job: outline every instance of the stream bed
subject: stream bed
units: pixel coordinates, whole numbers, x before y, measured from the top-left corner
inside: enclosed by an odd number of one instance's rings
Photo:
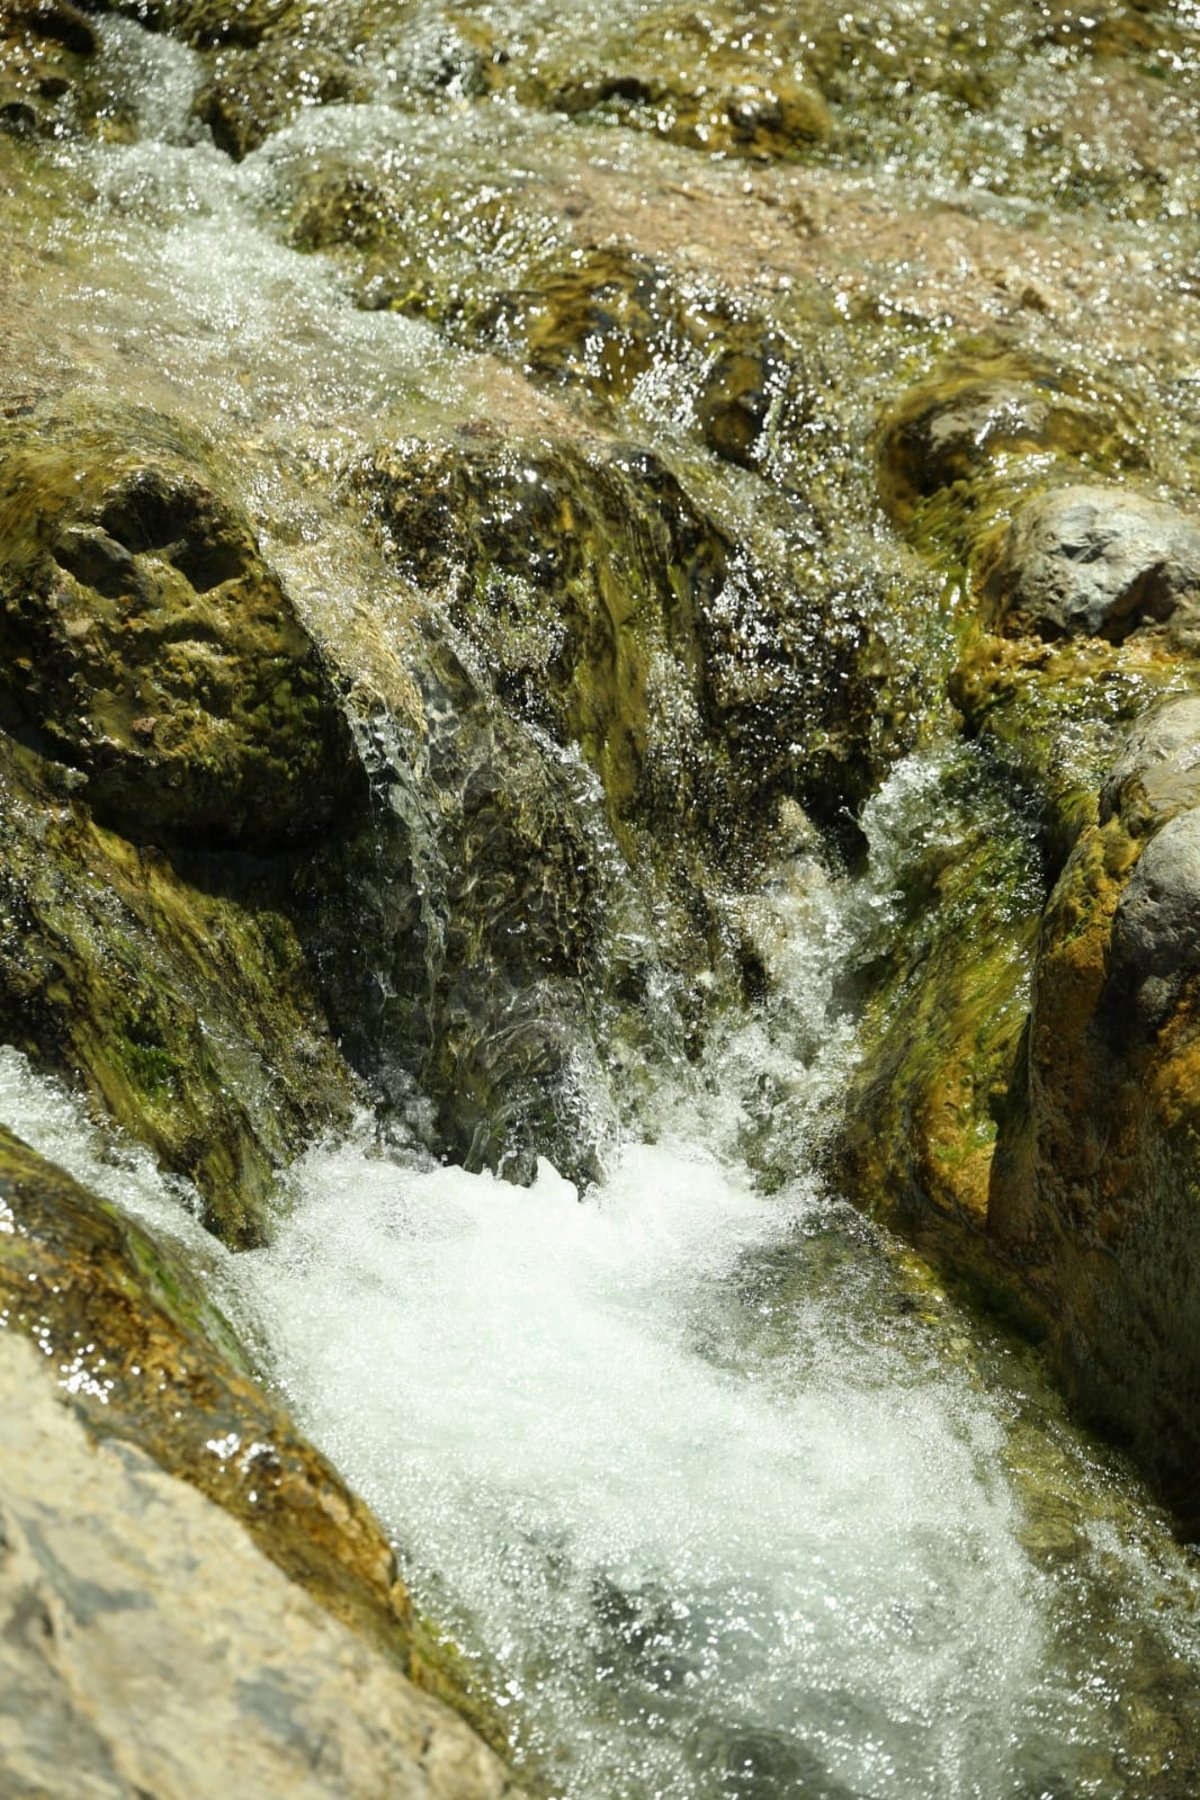
[[[553,1800],[1188,1800],[1200,1791],[1200,1566],[1120,1456],[1070,1424],[1031,1347],[971,1313],[914,1254],[842,1198],[822,1154],[858,1054],[856,997],[894,945],[914,867],[957,856],[952,782],[965,783],[943,693],[962,593],[881,528],[867,443],[880,405],[951,346],[1019,325],[1028,355],[1060,359],[1158,409],[1146,456],[1160,494],[1188,496],[1200,437],[1193,229],[1196,20],[1182,3],[1157,49],[1164,101],[1135,168],[1142,90],[1100,100],[1068,34],[1022,61],[1017,7],[986,6],[973,29],[1002,104],[973,100],[959,8],[892,4],[842,31],[844,136],[799,164],[704,149],[707,112],[628,72],[656,43],[704,37],[715,83],[724,56],[782,57],[788,19],[769,5],[706,20],[631,0],[620,9],[397,6],[356,44],[357,92],[338,105],[306,104],[232,160],[198,121],[199,52],[119,16],[99,20],[98,81],[113,94],[97,134],[0,141],[4,403],[14,418],[64,389],[172,414],[213,448],[310,630],[350,664],[411,577],[346,503],[362,459],[399,443],[596,441],[608,431],[650,446],[766,568],[819,589],[830,635],[876,644],[881,723],[845,761],[863,794],[742,866],[719,896],[753,990],[696,1047],[678,1023],[705,1005],[705,981],[662,976],[655,1027],[606,1088],[579,1072],[579,1113],[598,1118],[593,1181],[570,1181],[543,1157],[529,1187],[454,1165],[429,1148],[426,1098],[316,1143],[286,1171],[271,1244],[234,1256],[198,1225],[196,1197],[11,1050],[0,1052],[0,1122],[191,1253],[296,1418],[385,1522],[416,1600],[444,1628],[506,1726],[521,1779]],[[752,320],[807,351],[805,397],[777,384],[755,417],[792,422],[755,464],[699,418],[716,335]],[[602,318],[570,335],[544,294],[612,252]],[[1005,822],[1024,872],[1013,905],[1040,909],[1038,852],[1020,817]],[[830,23],[819,18],[808,46],[833,88]],[[378,217],[369,229],[350,204],[370,176]],[[583,793],[592,777],[571,747],[554,752]],[[595,104],[561,100],[584,64]],[[653,997],[657,925],[642,923]],[[656,256],[683,300],[664,300]]]

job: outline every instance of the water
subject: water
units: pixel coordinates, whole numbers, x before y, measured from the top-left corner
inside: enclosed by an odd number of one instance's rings
[[[761,956],[770,997],[719,1035],[701,1065],[630,1074],[653,1093],[596,1186],[580,1195],[545,1163],[530,1190],[436,1164],[416,1146],[359,1132],[313,1149],[293,1168],[272,1249],[234,1260],[200,1230],[187,1189],[84,1120],[76,1102],[0,1052],[0,1118],[74,1174],[187,1245],[305,1426],[382,1515],[419,1599],[455,1639],[508,1722],[520,1767],[544,1792],[577,1800],[1119,1800],[1183,1800],[1200,1790],[1198,1574],[1126,1468],[1067,1426],[1026,1351],[966,1320],[929,1272],[856,1217],[820,1179],[822,1134],[854,1054],[853,978],[886,946],[906,868],[955,851],[939,752],[927,749],[899,766],[868,810],[869,874],[853,882],[811,842],[721,903]],[[215,446],[312,628],[361,671],[363,610],[383,618],[398,581],[343,502],[346,468],[375,445],[486,421],[533,434],[616,423],[677,459],[720,520],[829,597],[829,617],[875,582],[878,627],[938,743],[938,675],[947,658],[944,598],[879,529],[867,444],[874,411],[961,333],[1020,323],[1028,343],[1142,381],[1165,369],[1154,475],[1182,483],[1196,434],[1188,208],[1195,158],[1134,170],[1077,129],[1074,160],[1038,147],[1040,124],[1085,106],[1093,76],[1066,53],[1023,62],[1010,43],[1020,8],[983,8],[1012,97],[1006,115],[955,97],[954,8],[889,6],[899,45],[922,45],[912,67],[882,29],[861,33],[843,76],[850,135],[801,171],[709,158],[650,135],[537,111],[511,86],[476,104],[462,57],[445,83],[429,76],[469,23],[430,4],[371,40],[356,103],[308,110],[236,166],[216,151],[188,112],[203,71],[194,53],[121,20],[102,21],[103,57],[134,140],[42,146],[43,210],[0,181],[14,303],[2,326],[37,395],[73,384],[172,411]],[[779,491],[707,454],[695,435],[700,352],[664,334],[619,401],[528,380],[516,313],[483,342],[453,308],[477,291],[514,293],[545,258],[579,256],[592,240],[663,258],[693,311],[757,307],[790,342],[814,343],[814,413],[770,467]],[[296,216],[312,173],[368,171],[413,242],[412,264],[442,307],[441,321],[359,306],[371,268],[296,248]],[[479,7],[476,20],[542,69],[657,15],[632,0],[620,10]],[[890,581],[929,598],[925,615],[889,609]],[[1105,211],[1105,169],[1130,177]]]

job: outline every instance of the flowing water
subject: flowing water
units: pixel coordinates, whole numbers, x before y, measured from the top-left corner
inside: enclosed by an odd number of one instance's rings
[[[194,1251],[297,1415],[389,1526],[414,1593],[449,1632],[509,1725],[519,1765],[537,1791],[577,1800],[969,1800],[1182,1800],[1200,1790],[1200,1574],[1126,1468],[1067,1425],[1028,1351],[967,1319],[926,1270],[854,1214],[820,1178],[822,1136],[854,1053],[853,980],[889,943],[904,867],[955,833],[935,719],[929,745],[898,765],[867,812],[868,867],[853,880],[810,846],[732,900],[771,977],[771,1002],[723,1031],[696,1068],[668,1065],[595,1186],[581,1194],[544,1162],[531,1189],[435,1163],[417,1144],[362,1128],[295,1165],[272,1248],[234,1260],[194,1223],[187,1189],[86,1123],[74,1103],[6,1051],[0,1061],[3,1123]],[[365,52],[362,102],[309,111],[235,165],[193,123],[194,53],[118,18],[104,22],[102,57],[126,110],[112,141],[42,145],[40,213],[0,167],[5,227],[21,245],[6,276],[31,393],[71,380],[185,417],[225,456],[306,618],[334,646],[351,642],[364,587],[377,598],[393,578],[329,496],[347,457],[411,430],[434,436],[483,410],[535,430],[560,402],[517,381],[503,355],[399,312],[356,307],[346,265],[294,249],[288,220],[308,167],[348,161],[403,190],[408,226],[441,289],[518,285],[536,258],[572,250],[571,197],[600,230],[622,206],[677,256],[700,305],[731,275],[764,289],[785,331],[823,307],[828,408],[777,473],[829,501],[824,573],[834,593],[851,568],[925,579],[877,537],[860,478],[840,458],[905,357],[917,369],[951,330],[979,324],[960,266],[1012,217],[1042,219],[1055,194],[1050,164],[1014,160],[1034,117],[1086,82],[1063,63],[1012,66],[1012,115],[948,157],[936,83],[918,94],[908,121],[922,148],[902,169],[885,142],[870,185],[851,167],[828,202],[851,233],[836,265],[805,264],[804,230],[762,243],[707,218],[775,180],[756,166],[527,108],[512,94],[474,105],[461,58],[431,89],[426,73],[463,35],[434,8],[409,9],[409,32]],[[1069,212],[1039,252],[1070,332],[1102,284],[1113,305],[1088,354],[1179,362],[1178,442],[1191,432],[1187,351],[1142,305],[1147,209],[1133,190],[1094,246]],[[803,505],[780,509],[732,467],[714,471],[692,439],[687,346],[645,367],[622,398],[622,421],[672,447],[724,517],[794,550],[807,542]],[[968,248],[905,263],[900,233],[889,299],[867,301],[870,232],[894,228],[921,182],[951,196]],[[621,19],[482,8],[476,19],[537,41],[543,61],[649,16],[631,0]],[[1153,191],[1153,243],[1161,270],[1186,258],[1179,223],[1196,170],[1181,163]],[[936,607],[925,637],[897,643],[917,695],[936,689],[943,647]],[[945,47],[953,9],[892,7],[887,17]],[[892,81],[882,26],[856,106]],[[1004,73],[1003,7],[987,12]],[[766,215],[798,203],[782,176]],[[859,363],[865,316],[883,351]],[[1077,153],[1072,180],[1100,179]],[[688,240],[689,207],[710,235]],[[984,182],[985,152],[1008,173]]]

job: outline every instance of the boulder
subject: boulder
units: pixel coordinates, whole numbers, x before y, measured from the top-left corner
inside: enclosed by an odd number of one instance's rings
[[[1142,457],[1138,431],[1123,400],[1090,378],[1030,355],[1001,350],[970,359],[957,358],[900,397],[881,419],[875,436],[881,499],[892,518],[905,527],[918,528],[930,502],[952,490],[957,502],[947,518],[935,515],[933,529],[944,536],[982,508],[986,519],[1002,498],[1019,494],[1031,478],[1041,481],[1050,462],[1085,470],[1139,465]]]
[[[264,851],[307,838],[327,824],[346,798],[352,778],[352,747],[343,707],[323,658],[261,553],[247,516],[223,495],[211,471],[165,420],[148,414],[90,421],[76,408],[12,428],[0,451],[0,722],[49,755],[78,769],[96,816],[136,839],[179,837]]]
[[[1127,489],[1073,484],[1042,495],[1022,506],[978,577],[986,616],[993,629],[1034,634],[1049,639],[1083,634],[1119,643],[1138,630],[1165,627],[1169,641],[1194,651],[1200,644],[1200,529],[1174,509]]]
[[[510,1774],[471,1729],[416,1682],[475,1708],[397,1579],[394,1553],[376,1519],[247,1373],[243,1353],[180,1250],[157,1239],[7,1133],[0,1133],[0,1395],[0,1658],[8,1704],[0,1708],[0,1758],[11,1793],[67,1792],[188,1794],[400,1794],[454,1800],[515,1794]]]

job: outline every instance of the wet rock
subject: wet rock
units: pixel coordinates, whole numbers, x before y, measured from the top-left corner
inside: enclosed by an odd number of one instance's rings
[[[802,58],[806,43],[800,20],[770,19],[764,29],[670,7],[630,34],[615,31],[610,42],[572,44],[569,39],[548,45],[531,63],[517,53],[492,62],[488,72],[493,85],[514,89],[523,100],[578,117],[609,120],[709,154],[792,159],[829,139],[833,128],[829,111]]]
[[[904,908],[881,959],[860,1029],[861,1054],[851,1075],[836,1154],[838,1169],[849,1191],[874,1216],[884,1219],[943,1267],[953,1267],[994,1297],[1005,1289],[986,1238],[991,1171],[999,1121],[1005,1113],[1029,1001],[1029,975],[1043,894],[1036,848],[1009,813],[1002,789],[981,761],[961,750],[937,778],[899,802],[905,809],[909,850],[902,875]],[[1020,1311],[1020,1294],[1007,1296],[1009,1309]]]
[[[210,130],[216,146],[238,162],[290,122],[303,107],[368,99],[370,91],[345,59],[308,42],[297,46],[287,42],[249,51],[223,51],[218,54],[209,77],[196,95],[192,113]]]
[[[335,1047],[294,930],[284,910],[292,871],[286,864],[277,871],[277,884],[200,859],[189,880],[161,853],[136,847],[96,824],[78,797],[76,771],[44,760],[0,734],[0,1032],[39,1063],[81,1083],[93,1103],[153,1150],[165,1167],[194,1180],[205,1202],[205,1222],[232,1245],[262,1241],[276,1170],[316,1133],[348,1118],[355,1083]]]
[[[300,10],[300,0],[89,0],[88,10],[101,13],[116,12],[132,17],[152,30],[168,31],[199,47],[227,44],[254,46],[272,29],[288,23]]]
[[[1160,709],[1134,733],[1104,790],[1097,823],[1082,834],[1047,905],[1041,928],[1027,1048],[996,1149],[988,1229],[1044,1309],[1052,1354],[1084,1409],[1128,1440],[1194,1533],[1200,1512],[1196,1481],[1200,1248],[1195,1226],[1196,1144],[1200,1137],[1200,945],[1194,924],[1200,887],[1200,826],[1194,770],[1200,751],[1194,698]]]
[[[1166,625],[1170,640],[1195,650],[1200,638],[1200,530],[1176,511],[1126,489],[1071,485],[1029,501],[1017,514],[981,578],[981,591],[990,623],[1008,632],[1032,632],[1047,638],[1084,634],[1119,643],[1135,631]]]
[[[1011,492],[1021,486],[1020,463],[1032,462],[1042,479],[1048,458],[1089,469],[1138,463],[1141,454],[1136,430],[1116,396],[1103,394],[1095,382],[1032,358],[1002,353],[975,361],[958,361],[902,397],[880,422],[877,445],[880,492],[888,512],[899,524],[910,525],[921,506],[946,490],[959,490],[961,506],[971,511],[980,505],[979,482],[994,476]]]
[[[82,11],[64,0],[16,0],[10,11],[14,22],[26,26],[35,36],[60,44],[66,49],[80,55],[91,55],[96,49],[95,31]]]
[[[84,14],[65,0],[20,0],[0,12],[0,128],[13,136],[57,135],[68,128],[70,97],[76,93],[96,49],[96,33]]]
[[[1111,946],[1111,979],[1134,990],[1139,1015],[1149,1024],[1162,1022],[1183,985],[1200,970],[1200,812],[1189,810],[1168,821],[1151,837],[1121,895],[1113,920]]]
[[[649,935],[586,772],[553,756],[502,709],[472,667],[466,645],[434,619],[422,618],[400,643],[412,699],[404,713],[374,704],[359,721],[362,752],[374,789],[374,808],[341,842],[295,872],[294,914],[344,1052],[389,1106],[424,1132],[433,1111],[432,1146],[473,1170],[489,1167],[511,1179],[531,1181],[539,1155],[582,1184],[594,1179],[617,1126],[597,1043],[609,1050],[636,1022],[638,1007],[614,1008],[619,992],[643,995]]]
[[[785,791],[825,814],[862,795],[855,781],[869,770],[863,729],[879,693],[865,667],[871,648],[852,618],[833,628],[819,600],[763,566],[705,514],[659,458],[620,442],[504,445],[465,435],[460,447],[408,446],[375,457],[359,477],[376,496],[394,553],[405,572],[424,584],[448,590],[454,621],[470,635],[506,704],[563,745],[577,744],[602,781],[611,822],[629,855],[736,863]]]
[[[221,495],[210,473],[161,420],[148,416],[97,427],[40,419],[36,436],[23,429],[0,452],[0,524],[6,548],[0,572],[0,712],[6,725],[86,776],[88,801],[103,820],[139,837],[167,834],[267,849],[311,835],[333,817],[351,781],[351,746],[342,708],[328,671],[275,574],[264,563],[247,517]]]
[[[162,1791],[216,1794],[245,1786],[257,1793],[487,1795],[514,1793],[508,1773],[464,1723],[411,1681],[447,1686],[447,1668],[425,1668],[426,1625],[413,1618],[388,1542],[372,1515],[245,1373],[233,1338],[180,1257],[7,1134],[0,1136],[0,1275],[3,1462],[0,1603],[6,1693],[24,1698],[0,1716],[0,1756],[15,1791],[42,1791],[50,1770],[58,1787],[124,1795],[135,1778]]]
[[[1186,695],[1149,710],[1127,734],[1119,755],[1113,762],[1100,795],[1099,816],[1103,823],[1119,812],[1129,828],[1141,835],[1156,822],[1163,823],[1185,808],[1200,805],[1200,696]]]

